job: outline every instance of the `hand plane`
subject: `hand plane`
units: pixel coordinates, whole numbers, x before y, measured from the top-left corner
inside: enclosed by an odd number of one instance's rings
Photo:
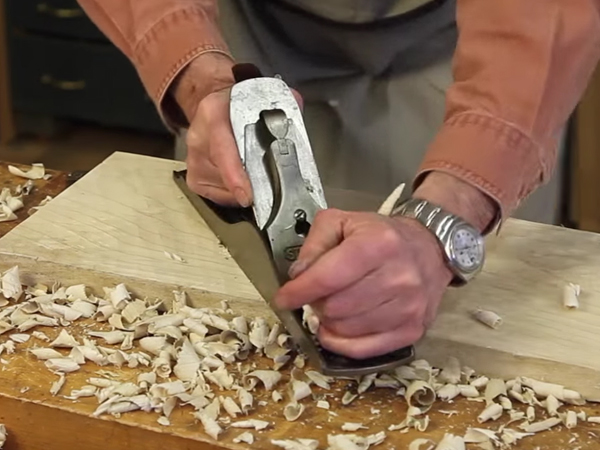
[[[191,192],[185,182],[186,171],[175,172],[174,176],[178,185],[278,317],[294,341],[315,369],[326,375],[351,377],[389,370],[411,361],[414,357],[414,347],[403,348],[382,356],[357,360],[333,353],[320,346],[316,337],[304,326],[302,310],[286,311],[278,309],[272,301],[279,287],[289,280],[288,270],[297,257],[316,213],[328,207],[299,105],[286,83],[279,77],[263,77],[254,65],[240,64],[233,68],[236,83],[232,87],[230,97],[230,121],[241,160],[250,180],[253,191],[253,205],[249,208],[222,206]]]

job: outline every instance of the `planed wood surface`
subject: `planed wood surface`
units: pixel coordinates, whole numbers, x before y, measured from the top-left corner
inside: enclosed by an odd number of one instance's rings
[[[183,168],[183,163],[123,153],[116,153],[0,240],[0,257],[6,266],[17,260],[43,276],[61,276],[65,283],[86,278],[91,284],[126,278],[133,284],[168,292],[176,285],[198,294],[196,304],[206,304],[211,298],[232,299],[243,311],[270,315],[263,300],[171,180],[171,170]],[[463,363],[491,376],[511,377],[525,375],[567,385],[598,400],[600,383],[600,281],[597,274],[600,269],[600,235],[514,220],[509,220],[499,236],[488,238],[488,260],[481,276],[468,287],[448,291],[435,325],[417,347],[418,356],[440,365],[449,354],[459,357]],[[451,418],[432,415],[431,436],[438,436],[445,431],[461,433],[468,424],[474,425],[480,407],[464,400],[438,408],[457,410],[460,414]],[[373,420],[376,424],[397,423],[403,419],[406,407],[400,400],[380,394],[365,397],[364,409],[353,410],[363,422],[379,395],[393,401],[392,409]],[[499,330],[492,330],[472,320],[468,313],[475,307],[493,309],[505,319]],[[567,282],[579,283],[582,288],[581,309],[566,312],[561,305],[562,285]],[[560,426],[556,431],[527,440],[517,448],[528,448],[570,440],[573,434]],[[396,448],[404,448],[416,435],[394,433]],[[373,211],[382,199],[371,201],[363,197],[361,205]],[[164,250],[185,258],[185,263],[174,261],[164,256]],[[290,432],[306,437],[301,426],[295,423]],[[577,428],[583,450],[586,436],[596,439]],[[314,423],[309,421],[308,431],[323,436]],[[331,424],[324,422],[324,430],[332,431]],[[38,258],[33,267],[30,258]],[[329,199],[332,206],[341,205]],[[371,426],[369,433],[379,431]]]
[[[340,401],[346,382],[338,382],[328,391],[313,387],[315,395],[334,394],[327,398],[336,417],[317,407],[312,399],[301,400],[307,407],[300,421],[289,423],[282,416],[283,403],[259,406],[247,417],[271,422],[267,430],[253,433],[256,440],[252,446],[233,443],[233,438],[245,430],[225,427],[225,431],[217,442],[205,434],[200,423],[193,418],[189,406],[177,406],[171,417],[171,425],[167,427],[157,424],[158,414],[138,411],[123,414],[118,418],[110,416],[91,417],[98,404],[96,398],[84,398],[74,401],[64,398],[74,389],[81,388],[89,377],[102,377],[101,369],[118,375],[115,380],[135,382],[138,374],[149,369],[116,368],[112,366],[100,367],[88,362],[77,372],[67,374],[67,381],[56,397],[49,394],[50,386],[59,378],[32,355],[25,352],[28,347],[44,345],[32,337],[26,344],[16,344],[16,354],[2,356],[4,362],[0,371],[0,422],[5,424],[10,434],[4,450],[84,448],[88,450],[104,450],[108,438],[113,450],[149,450],[169,448],[207,450],[259,448],[265,450],[275,450],[270,439],[310,438],[319,440],[321,449],[326,449],[327,434],[342,434],[341,426],[346,422],[362,423],[368,428],[357,432],[362,436],[384,431],[387,439],[377,447],[384,450],[405,449],[415,438],[428,438],[438,442],[445,433],[463,434],[469,426],[481,426],[476,419],[484,404],[460,398],[448,403],[437,401],[429,413],[431,422],[426,432],[411,430],[407,433],[387,430],[389,426],[400,423],[405,418],[407,407],[405,400],[389,389],[370,389],[349,406],[342,406]],[[103,286],[111,287],[122,282],[137,296],[168,298],[177,286],[78,269],[52,262],[39,262],[30,258],[1,256],[0,270],[5,270],[15,264],[19,264],[24,280],[28,283],[40,282],[49,285],[61,279],[64,284],[84,283],[100,294]],[[566,430],[563,426],[525,439],[513,448],[527,450],[546,450],[562,448],[596,449],[600,433],[600,425],[581,423],[575,430]],[[186,289],[191,303],[206,306],[217,306],[221,297],[202,291]],[[240,299],[229,304],[236,311],[250,316],[265,314],[265,310],[256,302]],[[66,329],[80,342],[85,329],[101,329],[106,326],[88,321],[79,321]],[[589,415],[600,415],[600,404],[574,408]],[[269,392],[259,388],[255,393],[255,402],[269,399]],[[483,427],[495,429],[509,420],[507,416]],[[59,330],[39,327],[52,339],[57,336]],[[252,355],[247,362],[261,364],[261,360]],[[287,379],[288,369],[277,387],[281,389]],[[546,416],[541,408],[536,408],[538,419]],[[516,404],[515,408],[524,412],[525,406]],[[0,342],[6,341],[7,335],[0,335]],[[56,349],[67,356],[68,349]]]
[[[0,222],[0,236],[4,235],[15,227],[29,217],[28,210],[32,207],[36,206],[48,196],[54,197],[66,189],[67,185],[67,174],[64,172],[46,169],[46,173],[53,175],[49,180],[34,180],[34,188],[30,194],[23,197],[24,207],[16,212],[17,220],[5,222]],[[22,169],[27,170],[29,166],[24,166],[8,162],[0,162],[0,189],[5,188],[10,188],[13,192],[16,187],[25,183],[27,179],[13,175],[8,171],[8,165],[13,165]]]

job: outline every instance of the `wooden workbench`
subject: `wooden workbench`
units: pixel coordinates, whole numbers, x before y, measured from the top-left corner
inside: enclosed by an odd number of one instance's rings
[[[5,222],[0,222],[0,237],[3,236],[29,217],[28,211],[30,208],[40,204],[47,196],[55,197],[67,188],[67,182],[68,174],[65,172],[46,169],[46,173],[50,174],[51,178],[47,180],[35,180],[34,185],[35,186],[30,195],[23,196],[24,207],[16,212],[17,220]],[[19,185],[21,185],[27,180],[12,174],[8,171],[8,166],[12,165],[23,169],[27,167],[13,163],[0,161],[0,189],[7,187],[12,190]]]
[[[194,306],[216,305],[222,299],[229,299],[233,308],[249,316],[271,316],[261,297],[172,182],[171,171],[182,167],[181,163],[136,155],[116,153],[0,240],[0,270],[18,264],[25,276],[50,284],[55,280],[67,284],[84,283],[96,289],[123,282],[139,296],[166,297],[176,288],[184,288]],[[489,257],[484,273],[468,287],[448,292],[435,325],[417,348],[418,355],[438,364],[451,354],[485,375],[509,378],[521,375],[562,383],[596,397],[600,380],[600,278],[596,275],[600,269],[599,235],[517,221],[508,221],[499,237],[489,238]],[[217,442],[207,436],[189,413],[190,408],[177,408],[168,428],[156,423],[157,414],[136,412],[117,417],[90,417],[98,402],[92,398],[74,402],[47,392],[57,377],[22,349],[34,343],[19,344],[16,355],[3,355],[9,362],[0,373],[0,422],[5,423],[9,432],[6,450],[84,448],[93,450],[106,448],[107,438],[115,450],[175,448],[208,450],[224,448],[250,449],[250,445],[234,445],[231,439],[244,430],[229,429]],[[339,416],[332,419],[308,400],[307,411],[300,421],[292,423],[283,420],[280,404],[261,407],[250,417],[267,419],[275,425],[268,430],[256,433],[255,448],[274,449],[269,439],[299,437],[319,439],[324,450],[328,433],[342,433],[340,425],[345,422],[362,422],[370,428],[356,432],[363,435],[386,431],[387,437],[380,449],[404,449],[416,437],[427,437],[437,440],[446,432],[461,434],[470,426],[476,426],[482,404],[459,399],[451,403],[436,403],[430,415],[431,423],[426,433],[387,431],[387,426],[403,421],[407,404],[389,390],[368,390],[359,400],[344,408],[338,404],[339,391],[331,402]],[[551,431],[523,439],[515,449],[599,448],[600,426],[585,423],[570,431],[561,425]],[[468,313],[475,305],[495,310],[504,318],[504,326],[494,331],[472,321]],[[581,309],[565,313],[560,304],[560,294],[565,281],[582,284]],[[68,375],[64,393],[81,386],[89,375],[102,368],[87,363],[79,372]],[[600,415],[598,404],[575,409],[585,411],[590,415]],[[133,377],[132,370],[117,370],[123,382]],[[165,251],[181,256],[185,263],[166,258]],[[496,428],[507,420],[484,424],[485,428]],[[442,411],[456,411],[450,417]]]

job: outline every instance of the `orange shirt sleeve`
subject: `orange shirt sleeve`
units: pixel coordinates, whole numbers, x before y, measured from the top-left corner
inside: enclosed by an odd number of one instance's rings
[[[170,121],[165,118],[162,104],[168,89],[175,78],[192,60],[201,55],[214,52],[223,54],[233,59],[222,37],[217,23],[218,17],[217,0],[78,0],[80,5],[95,24],[130,60],[136,69],[146,90],[157,106],[164,122],[168,125]]]
[[[428,171],[437,170],[452,174],[477,187],[497,202],[502,220],[507,218],[526,197],[552,176],[556,163],[560,132],[582,96],[600,57],[600,0],[457,0],[457,17],[459,38],[453,64],[454,83],[447,92],[445,122],[429,148],[414,182],[416,188]]]

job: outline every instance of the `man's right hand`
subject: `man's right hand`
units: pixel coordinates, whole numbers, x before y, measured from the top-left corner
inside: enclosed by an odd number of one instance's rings
[[[183,111],[190,125],[187,134],[187,184],[192,191],[221,205],[249,207],[253,200],[251,184],[247,174],[243,167],[230,122],[229,108],[231,87],[235,82],[232,71],[234,63],[228,58],[218,53],[209,53],[199,57],[189,64],[176,81],[173,92],[175,100]],[[301,95],[293,91],[298,103],[302,105]]]

